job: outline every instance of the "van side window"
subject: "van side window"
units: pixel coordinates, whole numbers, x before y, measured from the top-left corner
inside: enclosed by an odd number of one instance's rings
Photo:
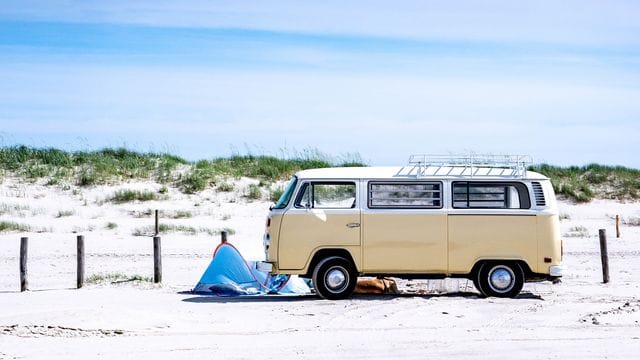
[[[438,182],[369,182],[369,208],[442,208],[442,183]]]
[[[474,208],[497,209],[530,209],[530,201],[528,191],[524,184],[516,182],[503,183],[491,182],[453,182],[453,208]]]
[[[355,183],[333,183],[314,182],[304,184],[299,194],[295,203],[296,207],[301,208],[340,209],[355,207],[356,188]]]

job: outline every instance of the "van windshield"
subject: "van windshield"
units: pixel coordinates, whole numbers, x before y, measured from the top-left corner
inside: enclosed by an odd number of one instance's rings
[[[288,204],[292,196],[293,192],[294,191],[298,180],[296,176],[294,176],[290,181],[282,194],[277,202],[273,208],[276,209],[281,209],[285,208]]]

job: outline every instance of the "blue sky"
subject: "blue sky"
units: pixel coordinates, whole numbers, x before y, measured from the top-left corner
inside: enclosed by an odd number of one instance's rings
[[[304,2],[300,1],[0,1],[0,145],[23,144],[81,150],[123,145],[140,151],[170,151],[192,160],[228,155],[234,151],[280,155],[313,147],[333,155],[358,152],[371,164],[402,164],[411,153],[483,152],[532,154],[537,161],[568,165],[595,162],[640,167],[640,19],[639,2],[542,1],[526,2],[494,1],[347,1]]]

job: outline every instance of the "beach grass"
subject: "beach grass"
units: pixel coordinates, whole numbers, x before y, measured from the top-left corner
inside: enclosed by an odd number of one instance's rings
[[[538,172],[550,178],[553,184],[554,190],[557,194],[581,203],[588,202],[595,198],[622,200],[635,200],[640,199],[640,170],[628,168],[620,166],[609,166],[594,164],[578,167],[579,166],[561,167],[545,164],[530,167],[530,170]]]
[[[90,275],[86,280],[87,284],[113,283],[124,282],[152,282],[154,278],[137,274],[131,275],[120,273],[100,273]]]
[[[0,221],[0,232],[27,232],[31,231],[31,227],[27,225],[9,221]]]
[[[39,148],[24,146],[0,147],[0,172],[5,176],[18,176],[32,182],[43,180],[44,185],[68,185],[74,183],[79,186],[89,186],[133,180],[150,180],[164,185],[160,193],[166,193],[171,186],[187,194],[194,194],[210,188],[223,192],[234,191],[234,185],[230,182],[221,180],[229,177],[237,179],[245,177],[258,179],[263,187],[289,178],[297,171],[314,168],[357,166],[368,166],[356,152],[336,157],[325,154],[314,148],[286,154],[280,157],[268,155],[241,154],[191,162],[174,155],[165,153],[138,152],[122,148],[110,148],[94,151],[65,151],[53,148]],[[579,202],[588,202],[595,198],[623,200],[640,200],[640,170],[623,167],[594,164],[583,166],[560,167],[547,164],[540,164],[528,168],[550,177],[557,195]],[[153,199],[151,195],[122,194],[122,201],[145,201]],[[253,189],[244,195],[251,199],[259,194]],[[272,190],[268,197],[272,200],[276,198],[278,191]],[[132,200],[124,200],[132,195]]]
[[[172,172],[179,164],[188,164],[186,160],[170,154],[141,153],[122,148],[70,152],[52,148],[39,148],[23,146],[0,147],[0,169],[12,172],[27,179],[34,180],[47,177],[47,184],[54,185],[64,180],[75,182],[78,186],[87,186],[128,179],[153,178],[159,182],[164,183],[171,177],[166,174]]]
[[[116,191],[110,200],[116,203],[122,203],[136,201],[145,201],[158,200],[159,196],[154,192],[143,190],[138,190],[124,189]]]

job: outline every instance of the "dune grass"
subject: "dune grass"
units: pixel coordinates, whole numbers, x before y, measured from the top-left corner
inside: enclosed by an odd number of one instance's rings
[[[141,178],[152,178],[161,183],[165,183],[171,180],[171,173],[179,164],[187,164],[186,160],[170,154],[141,153],[122,148],[93,151],[86,151],[68,152],[53,148],[37,148],[24,146],[0,147],[0,169],[12,172],[27,179],[34,180],[47,177],[47,184],[52,185],[57,184],[62,181],[71,181],[80,186],[86,186],[106,183],[112,181]]]
[[[556,194],[564,196],[577,202],[588,202],[595,198],[613,199],[620,200],[633,200],[640,199],[640,170],[627,168],[620,166],[607,166],[595,164],[579,167],[575,166],[567,167],[561,167],[544,164],[530,167],[530,170],[538,172],[550,178],[554,187]]]
[[[55,217],[58,218],[67,217],[75,215],[75,211],[73,210],[59,210]]]
[[[189,172],[179,180],[179,186],[185,193],[194,193],[215,185],[217,176],[230,176],[236,178],[244,177],[257,178],[262,180],[273,181],[288,179],[297,171],[313,168],[366,166],[358,154],[349,154],[336,158],[331,157],[316,150],[308,150],[296,154],[289,158],[280,158],[264,155],[257,156],[251,155],[236,155],[226,158],[218,158],[211,160],[201,160],[195,163]],[[220,191],[233,191],[224,182],[217,186]]]
[[[261,190],[259,186],[255,184],[250,184],[247,190],[245,195],[248,199],[253,200],[258,200],[262,198],[262,194]]]
[[[125,181],[131,179],[154,180],[159,183],[177,187],[185,193],[195,193],[216,185],[218,177],[252,177],[271,181],[286,179],[298,170],[336,166],[366,166],[357,154],[347,154],[337,158],[324,154],[317,150],[307,150],[282,158],[265,155],[256,156],[251,154],[217,158],[210,160],[202,160],[191,163],[177,156],[169,154],[147,153],[136,152],[124,148],[69,152],[53,148],[37,148],[24,146],[0,147],[0,171],[8,172],[32,181],[45,179],[45,184],[52,185],[71,182],[79,186],[87,186]],[[223,182],[219,186],[219,191],[233,191],[232,187]],[[187,171],[175,171],[179,165],[187,165]]]
[[[133,179],[152,180],[165,185],[161,193],[167,193],[168,185],[190,195],[211,188],[224,192],[233,191],[233,184],[221,179],[247,177],[259,179],[263,185],[286,179],[299,170],[340,166],[367,166],[357,153],[333,157],[312,148],[279,157],[267,155],[239,154],[194,162],[189,162],[175,155],[137,152],[122,148],[69,152],[53,148],[37,148],[24,146],[0,147],[0,174],[19,176],[30,181],[44,180],[45,185],[53,185],[75,183],[78,187],[120,182]],[[529,168],[551,178],[556,193],[577,202],[588,202],[595,198],[626,200],[640,199],[640,170],[616,166],[606,166],[595,164],[584,166],[560,167],[541,163]],[[132,200],[127,200],[123,193],[123,201],[145,201],[153,198],[146,194],[137,199],[134,193]],[[274,199],[278,194],[278,190],[270,190],[269,198]],[[250,198],[259,194],[253,189],[246,195]]]
[[[29,225],[23,224],[7,221],[1,221],[0,224],[0,232],[27,232],[31,231],[31,229]]]
[[[116,191],[110,200],[116,203],[122,203],[136,201],[146,201],[157,200],[159,199],[158,195],[154,192],[143,190],[138,190],[125,189]]]
[[[589,232],[587,228],[581,225],[577,225],[570,228],[568,232],[563,235],[566,237],[589,237]]]
[[[235,234],[235,230],[230,228],[215,229],[202,227],[198,228],[191,226],[187,225],[175,224],[166,224],[160,223],[158,229],[160,234],[177,233],[188,235],[196,235],[200,233],[205,233],[211,236],[218,235],[223,231],[227,231],[229,235]],[[133,230],[132,235],[137,236],[153,236],[155,231],[155,226],[145,226]]]
[[[113,283],[126,282],[135,282],[133,281],[142,282],[152,282],[154,278],[136,274],[132,275],[128,275],[121,273],[101,273],[90,275],[86,280],[87,284]]]

